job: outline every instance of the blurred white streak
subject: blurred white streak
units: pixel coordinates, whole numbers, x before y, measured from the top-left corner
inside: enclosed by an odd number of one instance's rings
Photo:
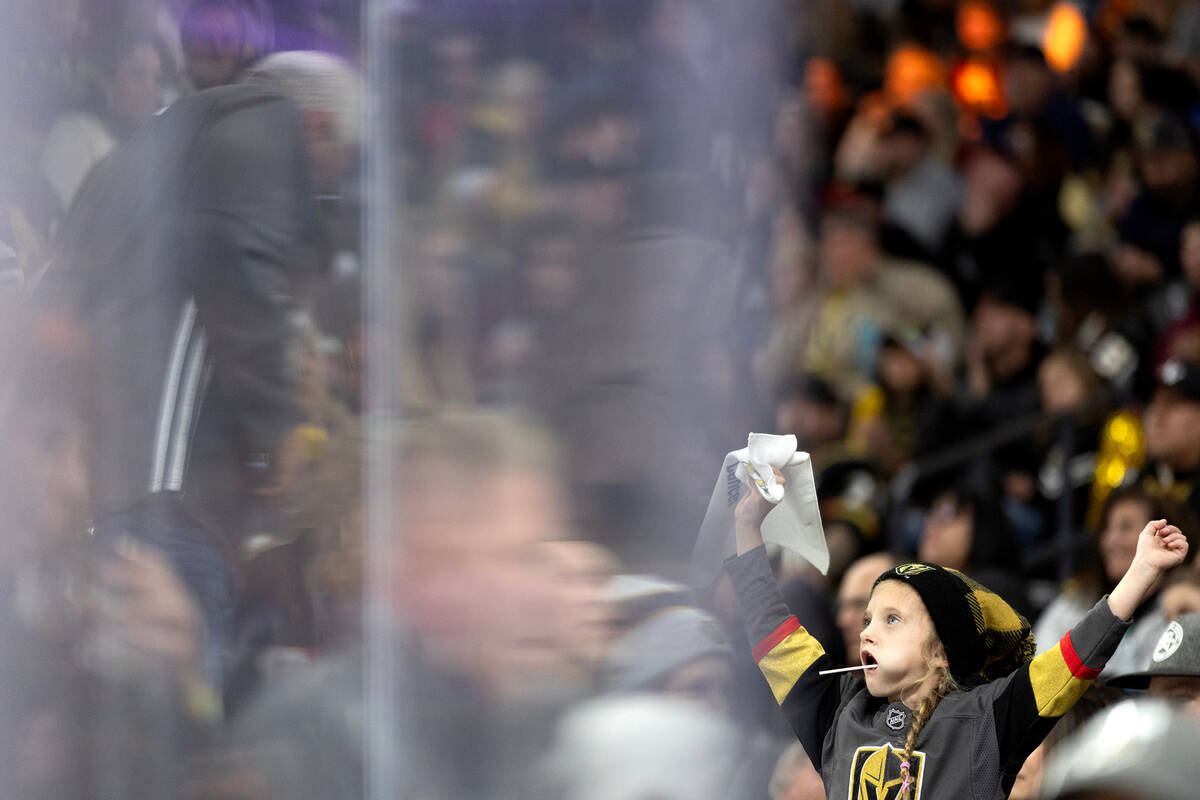
[[[395,271],[391,267],[393,235],[391,220],[396,188],[389,166],[388,142],[392,141],[389,128],[394,118],[389,107],[388,82],[405,78],[388,70],[387,39],[390,0],[366,0],[362,17],[363,65],[365,74],[362,179],[366,201],[363,216],[365,271],[363,282],[363,323],[368,332],[366,339],[376,345],[367,347],[364,368],[365,395],[366,521],[364,624],[364,784],[366,800],[383,800],[397,796],[400,776],[408,773],[400,761],[403,722],[396,704],[398,641],[389,600],[396,570],[391,491],[394,465],[387,437],[380,435],[396,408],[390,353],[398,326],[393,306]]]

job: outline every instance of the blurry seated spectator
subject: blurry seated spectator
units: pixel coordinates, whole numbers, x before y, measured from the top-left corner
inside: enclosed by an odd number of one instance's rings
[[[735,654],[721,624],[716,618],[697,608],[676,606],[654,614],[614,643],[605,668],[605,687],[612,692],[629,693],[648,692],[685,700],[727,718],[733,718],[735,684]],[[736,795],[761,796],[779,750],[762,731],[746,730],[738,754],[739,787]]]
[[[875,382],[858,393],[852,410],[846,448],[852,456],[870,460],[881,468],[886,475],[891,475],[914,458],[918,442],[929,440],[929,433],[921,433],[936,423],[937,407],[933,397],[944,397],[952,392],[952,378],[943,366],[945,360],[936,351],[937,343],[920,336],[917,332],[899,331],[885,333],[876,355]]]
[[[1014,279],[1009,281],[998,281],[983,292],[972,314],[972,334],[966,350],[966,391],[981,427],[989,427],[1004,419],[1038,410],[1039,402],[1036,375],[1042,354],[1037,331],[1036,319],[1040,304],[1041,287]]]
[[[540,189],[540,165],[538,147],[541,140],[541,123],[544,118],[547,79],[541,66],[533,61],[512,60],[495,65],[488,72],[480,102],[472,111],[451,154],[444,182],[447,202],[480,224],[510,226],[541,212],[550,211],[550,196]]]
[[[1085,354],[1072,347],[1060,347],[1050,352],[1038,367],[1038,384],[1042,411],[1051,419],[1035,435],[1034,444],[1038,461],[1035,474],[1037,494],[1030,506],[1039,508],[1046,521],[1054,519],[1064,492],[1071,493],[1073,519],[1083,519],[1087,511],[1095,474],[1103,424],[1111,406],[1110,395]]]
[[[1088,356],[1092,369],[1117,395],[1124,395],[1138,387],[1140,379],[1149,373],[1149,363],[1143,354],[1148,350],[1152,335],[1135,297],[1123,290],[1107,257],[1097,252],[1085,252],[1061,262],[1061,266],[1046,275],[1048,309],[1055,325],[1055,341],[1058,346],[1075,348]]]
[[[95,102],[95,107],[68,112],[57,119],[47,135],[41,157],[42,171],[64,209],[70,206],[79,188],[94,166],[112,151],[134,128],[152,115],[162,104],[162,60],[158,43],[151,37],[131,36],[114,44],[107,55],[101,92],[104,101]]]
[[[1075,413],[1083,410],[1099,396],[1103,389],[1102,384],[1084,353],[1071,348],[1059,348],[1049,353],[1042,361],[1038,369],[1038,384],[1042,411],[1055,416]]]
[[[791,434],[797,436],[797,449],[809,453],[812,459],[814,474],[819,476],[825,467],[840,459],[844,453],[843,439],[846,433],[846,406],[839,399],[828,382],[812,375],[797,375],[781,388],[777,396],[775,416],[775,432],[780,435]]]
[[[963,333],[963,311],[952,287],[938,272],[925,265],[886,258],[878,243],[879,223],[876,210],[864,199],[851,199],[826,211],[822,220],[819,259],[824,292],[807,345],[806,368],[832,383],[841,396],[851,398],[873,375],[876,348],[884,330],[897,327],[925,330],[933,339],[944,340],[947,359],[952,364],[960,351]]]
[[[1113,263],[1117,274],[1127,287],[1137,290],[1149,289],[1179,274],[1180,234],[1183,225],[1197,210],[1195,195],[1198,177],[1194,139],[1185,124],[1170,114],[1161,113],[1139,119],[1133,128],[1137,170],[1140,182],[1140,191],[1118,222],[1120,241]]]
[[[887,179],[884,198],[884,219],[902,229],[920,245],[930,259],[940,256],[946,235],[961,202],[961,180],[952,167],[931,151],[931,135],[921,118],[905,113],[896,113],[880,142],[884,172]]]
[[[1167,358],[1200,363],[1200,216],[1194,216],[1183,226],[1180,236],[1180,248],[1179,257],[1182,270],[1183,286],[1187,293],[1187,305],[1161,332],[1155,345],[1155,365],[1160,366]]]
[[[675,698],[652,695],[606,696],[572,710],[563,720],[541,770],[541,790],[535,796],[549,800],[719,800],[763,797],[764,787],[743,787],[738,768],[745,741],[744,732],[727,719],[705,708]],[[485,790],[485,796],[495,797],[494,792]]]
[[[1061,181],[1071,170],[1082,171],[1093,164],[1095,147],[1090,130],[1080,110],[1079,101],[1047,63],[1040,46],[1017,44],[1007,53],[1003,65],[1004,98],[1008,106],[1008,115],[1002,120],[982,119],[984,138],[1013,154],[1023,173],[1036,192],[1051,199],[1056,195]]]
[[[780,757],[771,778],[769,789],[770,800],[826,800],[825,788],[820,775],[816,770],[799,742],[792,742]]]
[[[1057,260],[1063,248],[1066,230],[1055,205],[1056,198],[1039,194],[1030,186],[1014,156],[1006,150],[980,147],[968,153],[963,163],[964,195],[956,226],[951,238],[948,268],[966,306],[971,307],[978,298],[981,289],[1005,281],[1032,287],[1030,291],[1040,296],[1044,271]]]
[[[1036,376],[1043,350],[1038,338],[1036,318],[1041,299],[1041,288],[1016,275],[993,281],[980,298],[973,312],[971,334],[967,342],[964,380],[957,395],[941,404],[939,424],[926,429],[929,438],[918,446],[926,452],[946,447],[961,439],[987,432],[1006,422],[1038,413],[1041,409]],[[1019,492],[1017,499],[1027,501],[1033,494],[1032,474],[1036,460],[1028,439],[1006,444],[972,466],[981,472],[972,478],[980,483],[1003,482],[1007,493]],[[1013,486],[1013,476],[1020,476],[1020,486]]]
[[[1163,48],[1165,40],[1164,29],[1168,22],[1167,16],[1161,11],[1147,7],[1134,10],[1113,22],[1113,49],[1117,57],[1144,63],[1156,63],[1162,60],[1164,52]]]
[[[656,692],[699,703],[716,712],[727,715],[732,713],[731,698],[734,675],[733,650],[718,620],[697,608],[677,607],[657,612],[635,627],[614,643],[604,671],[605,687],[612,692]]]
[[[614,556],[605,548],[592,542],[564,539],[544,544],[553,578],[558,584],[561,601],[553,619],[558,623],[555,634],[563,654],[560,682],[575,682],[581,695],[595,688],[603,662],[617,635],[617,608],[606,589],[619,566]]]
[[[1141,487],[1132,486],[1114,490],[1107,498],[1101,518],[1101,525],[1094,547],[1095,559],[1066,583],[1059,594],[1042,613],[1034,628],[1036,638],[1041,642],[1055,641],[1081,619],[1097,600],[1111,590],[1132,561],[1139,532],[1147,522],[1161,518],[1186,519],[1185,527],[1191,526],[1193,518],[1183,510],[1147,493]],[[1159,606],[1159,597],[1157,592],[1136,610],[1130,628],[1102,674],[1106,678],[1144,668],[1165,621]]]
[[[1200,514],[1200,363],[1172,359],[1165,362],[1158,372],[1158,385],[1143,414],[1148,463],[1143,472],[1142,484],[1152,493],[1161,493],[1177,501],[1187,503],[1194,514]]]
[[[408,254],[409,288],[398,301],[404,307],[402,341],[399,347],[399,392],[404,407],[415,414],[444,407],[462,407],[474,403],[476,390],[472,364],[475,317],[473,276],[468,257],[468,246],[461,231],[449,225],[426,227],[418,232],[415,225],[409,239],[413,248]]]
[[[694,591],[686,585],[653,574],[620,574],[612,577],[605,589],[606,600],[614,607],[616,635],[621,635],[657,612],[670,607],[690,605],[694,603]]]
[[[917,560],[958,570],[1003,596],[1017,611],[1028,618],[1033,615],[1033,608],[1020,577],[1022,553],[1012,527],[999,503],[987,494],[961,486],[938,495],[929,509],[917,547]]]
[[[826,579],[818,582],[818,586],[837,585],[848,566],[862,555],[880,548],[884,537],[883,523],[888,501],[888,484],[874,464],[859,460],[845,459],[830,465],[817,476],[817,495],[830,558]],[[805,562],[809,579],[816,579],[815,571]]]
[[[1083,729],[1063,743],[1046,765],[1040,799],[1045,800],[1191,800],[1200,781],[1200,760],[1196,759],[1195,744],[1200,737],[1200,722],[1158,703],[1127,701],[1111,708],[1089,722]]]
[[[559,215],[544,215],[531,222],[517,247],[514,275],[504,275],[507,285],[495,286],[484,280],[479,288],[480,326],[488,326],[488,316],[495,315],[500,318],[483,330],[481,393],[490,404],[531,402],[539,387],[536,373],[541,360],[580,299],[580,244],[566,219]]]
[[[185,9],[179,21],[179,32],[186,73],[195,89],[204,89],[234,82],[245,67],[268,52],[271,44],[270,24],[255,7],[254,0],[192,0]]]
[[[1182,710],[1200,720],[1200,613],[1189,613],[1169,622],[1162,630],[1143,671],[1118,676],[1109,681],[1109,685],[1121,688],[1148,690],[1151,697],[1176,704]]]
[[[1161,601],[1163,616],[1168,622],[1188,613],[1200,611],[1200,572],[1194,568],[1177,572],[1168,578],[1161,592]]]
[[[433,85],[430,100],[421,111],[420,131],[423,147],[438,166],[448,158],[447,153],[460,137],[466,124],[471,105],[478,99],[485,73],[482,62],[484,43],[478,35],[464,31],[451,30],[444,33],[432,42],[433,58]]]
[[[899,560],[892,553],[880,552],[863,556],[852,563],[843,576],[837,591],[837,626],[843,637],[847,665],[854,666],[860,664],[861,646],[860,638],[866,608],[876,579],[885,572],[898,564]]]

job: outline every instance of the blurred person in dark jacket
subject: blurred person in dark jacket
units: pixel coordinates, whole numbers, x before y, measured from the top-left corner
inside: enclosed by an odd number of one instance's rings
[[[1036,374],[1044,350],[1038,338],[1036,319],[1041,300],[1040,283],[1030,283],[1019,276],[1009,276],[1005,279],[993,279],[976,304],[972,317],[972,329],[966,346],[965,371],[956,394],[942,402],[939,411],[940,425],[923,429],[925,441],[918,443],[918,450],[927,452],[950,446],[958,440],[982,434],[1012,420],[1037,413],[1041,407]],[[1016,440],[976,460],[970,465],[977,485],[1002,485],[1005,493],[1022,502],[1030,500],[1035,490],[1032,476],[1037,458],[1028,440]]]
[[[1149,289],[1177,276],[1180,271],[1180,233],[1185,223],[1197,210],[1195,195],[1200,175],[1193,136],[1185,124],[1168,112],[1145,114],[1133,127],[1135,159],[1140,186],[1138,194],[1117,222],[1120,243],[1113,260],[1115,271],[1126,287],[1136,290]]]
[[[92,469],[97,540],[110,542],[127,533],[162,547],[203,608],[208,636],[210,674],[219,680],[229,636],[230,556],[240,545],[252,495],[278,502],[293,482],[306,436],[299,396],[299,331],[295,316],[312,270],[313,193],[335,186],[357,133],[357,85],[351,69],[334,57],[310,53],[282,53],[261,62],[241,83],[186,96],[137,132],[86,183],[62,231],[60,253],[38,288],[39,302],[62,311],[82,327],[96,365],[91,422],[96,435]]]
[[[1200,515],[1200,364],[1170,358],[1158,371],[1158,384],[1143,414],[1148,463],[1143,470],[1142,484],[1149,492],[1166,496],[1189,505],[1194,513]]]

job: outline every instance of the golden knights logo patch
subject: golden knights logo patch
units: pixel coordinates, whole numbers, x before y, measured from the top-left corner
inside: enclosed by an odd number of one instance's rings
[[[902,775],[900,766],[903,758],[903,749],[894,749],[889,743],[881,746],[859,747],[854,753],[848,795],[849,800],[897,800],[901,797]],[[910,758],[911,800],[920,800],[925,756],[923,752],[915,751]]]

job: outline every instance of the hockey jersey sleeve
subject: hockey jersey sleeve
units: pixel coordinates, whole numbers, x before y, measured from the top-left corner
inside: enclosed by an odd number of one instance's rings
[[[1027,757],[1038,745],[1061,716],[1067,712],[1090,687],[1118,646],[1129,624],[1113,615],[1104,596],[1080,622],[1051,647],[1035,656],[1028,665],[987,687],[995,692],[992,706],[1000,757],[1000,766],[1007,790]]]
[[[725,567],[732,580],[739,602],[748,638],[752,645],[752,655],[786,717],[816,769],[821,770],[822,744],[834,723],[844,689],[850,684],[844,675],[820,676],[818,671],[834,666],[820,644],[789,610],[779,590],[769,565],[764,547],[758,547],[740,556],[728,560]]]

